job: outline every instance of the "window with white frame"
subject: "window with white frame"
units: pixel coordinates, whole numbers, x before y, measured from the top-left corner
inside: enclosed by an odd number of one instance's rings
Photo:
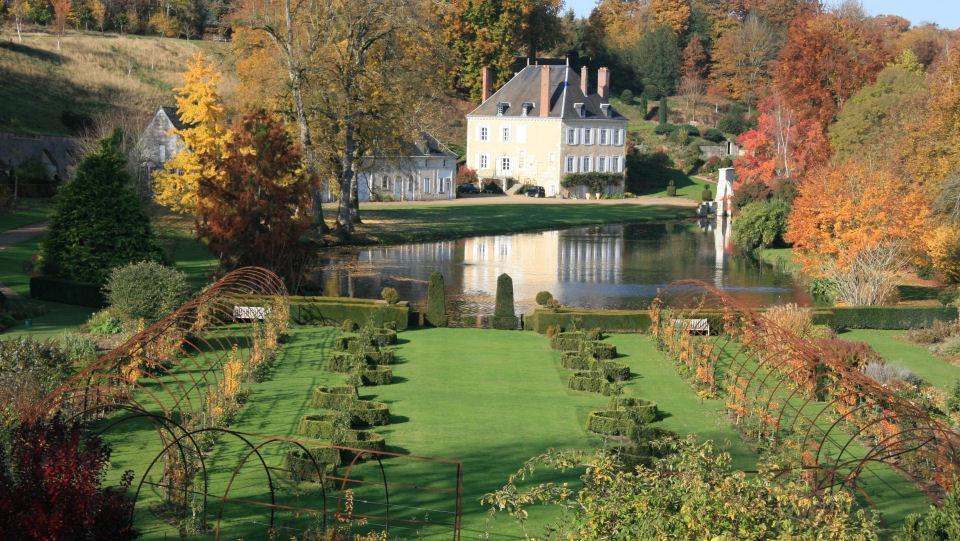
[[[451,178],[447,177],[441,180],[439,193],[443,194],[444,193],[448,193],[450,188],[451,182]]]
[[[158,147],[158,161],[162,163],[166,161],[166,149],[165,145],[161,144]]]
[[[621,160],[621,156],[612,156],[611,159],[611,172],[617,173],[622,172]]]
[[[478,158],[478,168],[481,169],[487,169],[488,167],[488,156],[485,154],[480,154]]]
[[[591,128],[586,127],[581,130],[583,131],[582,140],[584,145],[593,145],[593,133]]]
[[[567,145],[575,145],[578,143],[577,139],[578,131],[574,128],[567,128]]]
[[[501,132],[501,136],[502,142],[509,142],[510,140],[510,126],[503,126]]]
[[[430,193],[431,191],[431,179],[423,176],[422,181],[422,192],[425,193]]]
[[[597,159],[597,171],[602,173],[607,171],[606,170],[606,162],[607,160],[605,156],[599,156]]]
[[[608,145],[608,129],[598,129],[598,145]]]
[[[382,190],[388,190],[389,188],[389,177],[385,176],[381,178],[380,186]]]
[[[489,139],[489,128],[486,126],[480,126],[479,129],[479,133],[478,137],[480,141],[488,141]]]
[[[576,158],[573,156],[567,156],[566,161],[565,172],[572,173],[576,172]]]
[[[613,140],[612,145],[619,146],[623,144],[623,129],[613,129]]]
[[[592,172],[591,163],[591,156],[583,156],[581,159],[581,163],[580,172]]]
[[[500,171],[504,173],[509,173],[511,170],[511,161],[509,157],[505,156],[500,158]]]

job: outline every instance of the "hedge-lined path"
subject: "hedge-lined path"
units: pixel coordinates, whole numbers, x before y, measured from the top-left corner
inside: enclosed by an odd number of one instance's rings
[[[726,449],[732,456],[734,469],[752,470],[756,468],[757,456],[729,421],[724,401],[719,399],[700,399],[687,382],[679,376],[672,361],[657,349],[649,336],[637,334],[614,334],[605,340],[617,346],[618,353],[626,356],[616,359],[629,365],[634,376],[624,385],[624,395],[651,400],[657,403],[659,410],[667,417],[654,426],[671,430],[683,436],[695,432],[701,441],[713,440],[718,447]]]
[[[49,222],[41,222],[6,231],[0,233],[0,250],[4,250],[13,245],[19,244],[28,241],[45,234],[49,226]],[[21,298],[20,293],[4,284],[0,282],[0,292],[7,298]]]

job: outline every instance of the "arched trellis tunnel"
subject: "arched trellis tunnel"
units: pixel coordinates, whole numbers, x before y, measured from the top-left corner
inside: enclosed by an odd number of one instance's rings
[[[289,312],[287,291],[280,277],[267,269],[252,267],[233,271],[164,318],[135,334],[120,346],[97,359],[37,404],[30,414],[35,420],[58,413],[87,423],[92,431],[107,438],[134,428],[155,434],[147,448],[137,450],[147,465],[133,474],[134,524],[143,515],[150,522],[182,527],[187,518],[194,533],[219,539],[222,533],[257,538],[286,532],[358,530],[396,532],[412,537],[423,531],[444,532],[459,540],[462,505],[463,465],[458,461],[331,445],[323,442],[240,432],[217,422],[215,397],[232,365],[248,370],[261,360],[271,325],[285,328]],[[325,465],[317,456],[334,453],[347,459],[336,471]],[[399,464],[419,464],[405,469],[431,473],[411,480]],[[391,467],[402,473],[391,476]]]
[[[830,489],[840,485],[855,489],[864,475],[873,475],[871,464],[880,464],[895,469],[937,501],[950,488],[960,471],[960,436],[943,420],[864,374],[826,341],[810,336],[801,336],[733,299],[730,295],[702,281],[675,281],[659,293],[652,306],[652,331],[660,348],[672,354],[697,386],[720,393],[741,430],[772,449],[787,449],[796,453],[817,488]],[[697,336],[705,318],[710,329],[709,336]]]

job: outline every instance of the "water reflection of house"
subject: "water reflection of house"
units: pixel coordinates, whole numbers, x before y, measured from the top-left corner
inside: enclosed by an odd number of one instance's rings
[[[559,251],[558,280],[561,284],[567,282],[606,283],[618,283],[621,279],[624,241],[623,226],[605,226],[592,231],[586,230],[570,230],[561,232],[559,239]]]
[[[463,259],[463,291],[474,291],[495,294],[496,278],[502,273],[507,272],[513,280],[515,298],[519,300],[532,297],[540,290],[550,289],[555,282],[555,270],[559,264],[559,231],[550,231],[538,233],[482,237],[465,239]]]

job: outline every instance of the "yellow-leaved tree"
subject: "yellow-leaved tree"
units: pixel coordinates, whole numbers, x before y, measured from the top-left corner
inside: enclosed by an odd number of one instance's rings
[[[155,201],[179,213],[190,214],[196,211],[200,180],[218,182],[224,173],[216,166],[224,159],[229,135],[225,120],[225,108],[221,97],[217,91],[220,76],[213,64],[207,61],[199,51],[189,65],[183,77],[183,85],[175,90],[178,115],[183,127],[173,131],[182,138],[185,150],[166,162],[163,169],[154,173],[155,189]]]

